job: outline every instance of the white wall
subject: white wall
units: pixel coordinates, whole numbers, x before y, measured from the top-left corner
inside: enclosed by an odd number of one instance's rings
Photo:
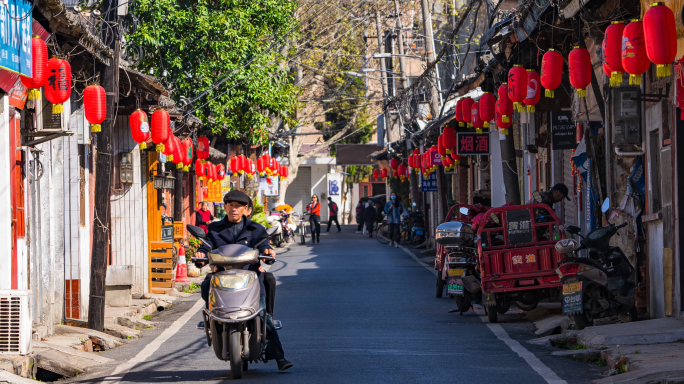
[[[321,221],[328,221],[328,208],[327,204],[328,190],[328,186],[327,179],[329,166],[322,164],[311,164],[311,195],[316,194],[321,202]]]
[[[0,116],[0,289],[7,290],[11,289],[12,243],[12,212],[10,184],[10,147],[9,112],[8,98],[5,94],[0,102],[2,103],[2,113]]]
[[[499,207],[505,204],[506,200],[505,198],[503,178],[503,172],[500,148],[500,135],[494,130],[491,135],[491,203],[493,207]]]

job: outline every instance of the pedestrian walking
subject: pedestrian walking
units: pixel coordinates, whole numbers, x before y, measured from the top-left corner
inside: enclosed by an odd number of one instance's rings
[[[400,196],[397,196],[395,192],[391,192],[390,199],[385,205],[384,210],[387,215],[387,219],[389,226],[389,233],[390,239],[389,246],[394,245],[397,249],[400,238],[401,215],[405,210]]]
[[[329,232],[333,221],[335,222],[338,230],[338,233],[341,232],[341,228],[338,219],[338,208],[337,204],[333,201],[331,197],[328,197],[328,201],[329,201],[328,205],[329,209],[329,218],[326,232]]]
[[[310,203],[307,207],[307,212],[311,214],[309,219],[311,228],[312,238],[312,243],[320,242],[320,204],[317,195],[314,194]]]
[[[377,212],[373,202],[369,201],[368,205],[365,210],[365,220],[366,226],[369,236],[369,238],[372,237],[372,234],[375,223],[377,219]]]
[[[355,217],[357,225],[357,229],[356,234],[362,233],[365,220],[364,216],[365,212],[365,208],[361,201],[360,200],[357,204],[356,209],[356,215]]]
[[[196,212],[196,225],[205,231],[205,233],[208,233],[208,225],[215,219],[211,213],[208,209],[208,202],[200,202],[200,208]]]

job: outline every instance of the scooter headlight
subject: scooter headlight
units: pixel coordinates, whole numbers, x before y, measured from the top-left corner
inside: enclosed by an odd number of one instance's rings
[[[218,275],[214,276],[214,284],[219,286],[225,289],[231,289],[236,290],[244,288],[250,284],[254,278],[254,274],[233,274],[229,275]]]

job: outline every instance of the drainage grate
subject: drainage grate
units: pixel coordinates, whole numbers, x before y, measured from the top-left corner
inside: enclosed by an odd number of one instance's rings
[[[19,296],[20,297],[13,296],[15,297],[0,297],[0,353],[20,353],[21,310],[23,297]]]

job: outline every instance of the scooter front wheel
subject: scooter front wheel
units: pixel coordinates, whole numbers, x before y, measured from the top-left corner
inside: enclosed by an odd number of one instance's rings
[[[241,342],[241,333],[236,325],[230,328],[229,341],[230,361],[231,371],[231,375],[233,379],[240,379],[243,374],[242,347]]]

